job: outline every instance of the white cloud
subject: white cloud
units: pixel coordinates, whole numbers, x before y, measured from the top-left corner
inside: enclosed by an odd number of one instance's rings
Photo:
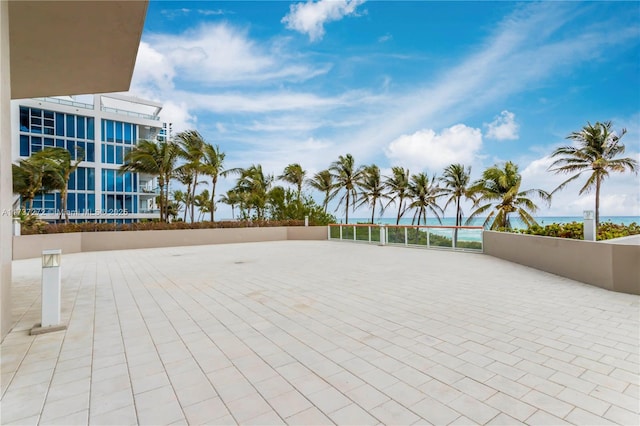
[[[482,135],[480,129],[471,128],[463,124],[458,124],[443,130],[440,134],[431,129],[424,129],[410,135],[402,135],[389,144],[386,150],[386,155],[393,163],[407,167],[414,172],[426,169],[431,173],[440,173],[441,169],[452,163],[462,163],[468,165],[474,162],[476,154],[482,148]]]
[[[324,24],[330,22],[340,20],[344,17],[356,13],[356,8],[366,0],[320,0],[316,2],[310,0],[305,3],[298,3],[290,5],[290,9],[289,14],[282,18],[281,22],[286,24],[287,28],[308,35],[311,41],[321,40],[325,33]]]
[[[197,117],[189,113],[189,111],[186,103],[184,102],[177,103],[173,101],[166,101],[163,105],[162,111],[160,113],[160,118],[162,122],[171,123],[173,133],[175,133],[189,129],[193,129],[197,127]]]
[[[519,138],[519,126],[515,120],[515,114],[504,109],[499,116],[495,117],[494,121],[485,125],[488,129],[486,133],[487,138],[499,140],[515,140]]]
[[[174,88],[173,80],[176,74],[173,64],[168,60],[166,56],[148,43],[141,41],[139,47],[134,71],[131,86],[135,88],[153,87],[163,91]]]
[[[388,33],[384,35],[379,37],[378,40],[378,42],[383,43],[393,39],[393,36],[390,34]]]

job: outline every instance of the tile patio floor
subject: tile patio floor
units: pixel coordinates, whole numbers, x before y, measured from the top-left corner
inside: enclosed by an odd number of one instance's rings
[[[68,330],[32,337],[27,332],[39,319],[40,259],[14,261],[14,294],[18,324],[2,343],[2,379],[1,424],[333,424],[609,424],[639,424],[639,357],[640,297],[600,289],[483,255],[329,242],[284,242],[171,248],[64,255],[63,260],[63,318]]]

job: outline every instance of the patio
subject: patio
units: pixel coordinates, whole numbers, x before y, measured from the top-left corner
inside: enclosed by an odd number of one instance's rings
[[[321,241],[272,242],[82,253],[63,256],[63,320],[68,330],[31,337],[27,331],[40,320],[40,259],[13,261],[16,326],[2,344],[2,424],[9,424],[447,424],[639,424],[639,379],[640,297],[611,292],[484,255]]]

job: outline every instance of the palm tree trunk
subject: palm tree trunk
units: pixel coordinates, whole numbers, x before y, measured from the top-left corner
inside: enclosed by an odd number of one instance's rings
[[[399,225],[399,221],[401,217],[401,213],[403,201],[401,197],[398,210],[397,217],[396,225]]]
[[[349,202],[350,200],[349,195],[349,191],[347,188],[346,200],[345,217],[345,224],[348,224],[348,220]]]
[[[460,201],[460,197],[457,197],[456,200],[456,229],[455,227],[454,234],[454,247],[457,246],[458,233],[458,229],[457,227],[460,226],[461,222],[461,216]]]
[[[212,186],[211,205],[211,222],[214,222],[215,202],[215,198],[214,200],[215,195],[216,183],[216,177],[212,177]]]
[[[375,199],[374,199],[372,207],[372,211],[371,224],[375,223],[374,222],[374,219],[376,203]]]
[[[599,211],[600,199],[599,201],[600,195],[600,186],[601,182],[599,174],[596,178],[596,190],[595,199],[596,197],[595,204],[595,219],[596,237],[596,241],[597,239],[597,235],[599,227]]]

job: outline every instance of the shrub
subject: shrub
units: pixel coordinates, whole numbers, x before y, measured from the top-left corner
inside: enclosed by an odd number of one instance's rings
[[[534,225],[520,232],[526,234],[555,237],[575,239],[583,240],[584,230],[583,222],[575,222],[560,224],[554,223],[543,227],[539,225]],[[634,222],[629,225],[617,224],[608,221],[600,224],[597,235],[597,240],[605,240],[640,234],[640,225]]]

